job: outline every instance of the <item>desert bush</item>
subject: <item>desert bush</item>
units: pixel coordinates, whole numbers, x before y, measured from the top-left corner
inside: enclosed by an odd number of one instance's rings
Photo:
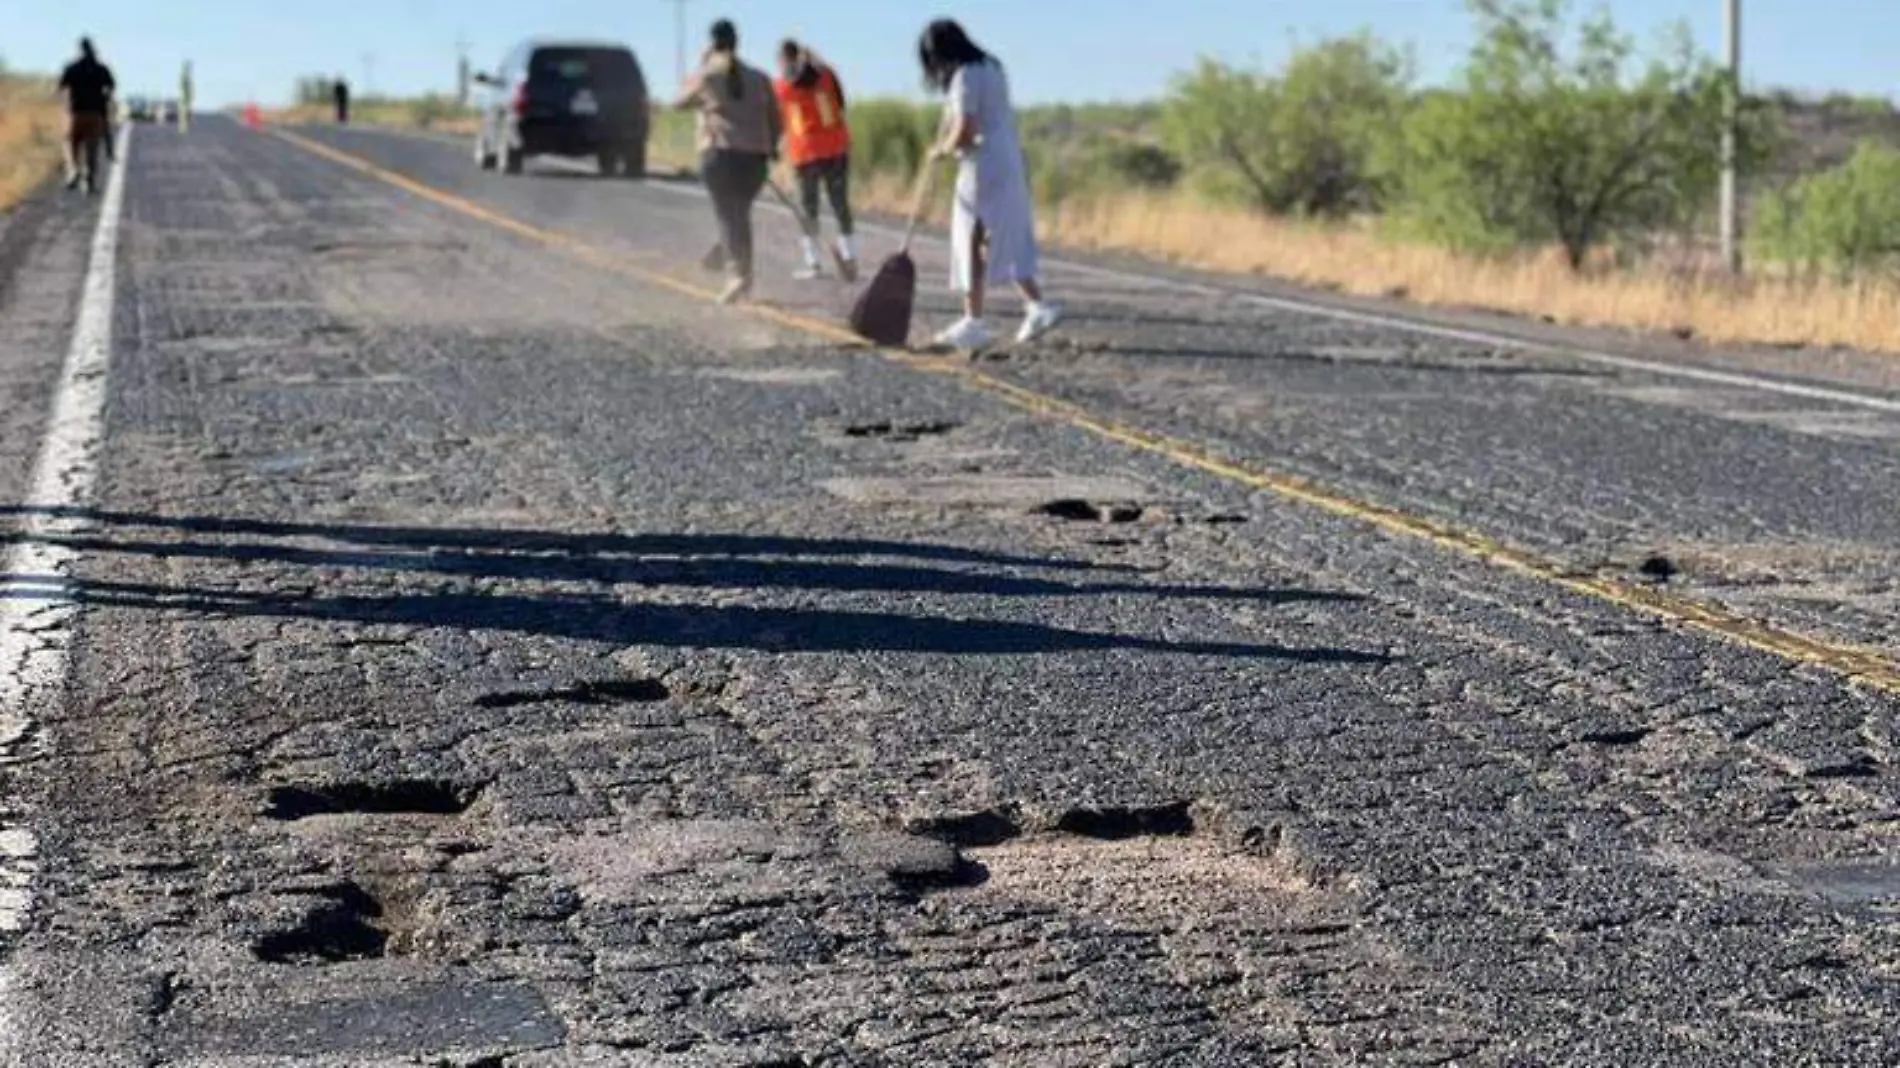
[[[1379,207],[1390,184],[1385,167],[1406,105],[1409,65],[1402,54],[1366,33],[1299,49],[1279,75],[1247,70],[1209,59],[1175,82],[1165,107],[1162,124],[1169,146],[1215,196],[1248,202],[1268,212],[1332,217]]]
[[[1873,141],[1862,142],[1849,161],[1833,169],[1798,180],[1789,187],[1765,197],[1756,210],[1750,229],[1750,247],[1755,256],[1809,270],[1828,270],[1844,277],[1859,272],[1900,270],[1900,151]]]

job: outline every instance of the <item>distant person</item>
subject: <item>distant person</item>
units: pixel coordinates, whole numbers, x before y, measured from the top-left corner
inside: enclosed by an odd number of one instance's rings
[[[845,93],[836,72],[811,50],[790,38],[780,45],[780,76],[775,85],[785,130],[785,154],[796,173],[804,211],[813,231],[802,239],[803,264],[796,276],[806,280],[822,277],[822,252],[817,234],[822,197],[828,199],[837,222],[840,269],[847,281],[856,280],[854,226],[849,190],[852,138],[846,119]]]
[[[710,41],[699,69],[688,79],[674,107],[697,112],[702,177],[712,199],[719,230],[719,248],[707,260],[708,266],[723,265],[731,277],[719,300],[730,304],[750,294],[754,281],[752,208],[767,180],[771,160],[776,156],[781,133],[781,119],[771,78],[737,57],[738,35],[733,22],[722,18],[711,26]]]
[[[350,117],[351,96],[348,84],[342,77],[338,77],[333,83],[333,96],[336,122],[340,125],[348,125]]]
[[[88,191],[98,191],[98,162],[101,145],[110,137],[110,111],[116,84],[111,70],[100,61],[90,38],[82,38],[79,44],[81,56],[63,70],[58,85],[68,98],[70,118],[67,148],[69,189],[78,189],[83,181]]]
[[[1045,299],[1037,279],[1039,254],[1025,160],[1018,136],[1007,76],[1001,63],[975,44],[957,22],[945,19],[929,24],[919,42],[919,57],[928,86],[947,97],[943,137],[932,150],[933,159],[955,157],[959,162],[952,226],[952,286],[964,296],[965,317],[938,336],[937,343],[966,351],[983,348],[995,339],[984,319],[986,283],[1014,283],[1026,299],[1025,315],[1016,339],[1021,343],[1033,341],[1052,330],[1061,320],[1060,306]]]

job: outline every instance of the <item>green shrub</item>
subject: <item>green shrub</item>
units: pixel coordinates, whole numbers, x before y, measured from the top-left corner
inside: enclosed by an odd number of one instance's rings
[[[1180,179],[1184,169],[1181,161],[1161,146],[1140,142],[1121,141],[1109,145],[1099,154],[1099,165],[1121,187],[1127,189],[1165,189],[1174,186]]]
[[[1215,196],[1246,202],[1270,212],[1333,216],[1375,209],[1389,186],[1384,168],[1405,107],[1410,71],[1403,55],[1367,34],[1327,41],[1297,52],[1280,75],[1240,69],[1206,58],[1193,73],[1177,79],[1164,108],[1162,123],[1169,146]]]
[[[451,97],[440,94],[428,94],[409,103],[413,124],[422,129],[429,129],[438,123],[474,115],[473,109],[461,106]]]
[[[939,107],[888,99],[852,101],[848,117],[853,135],[853,168],[862,175],[894,174],[909,178],[917,174],[936,135],[941,112]]]
[[[1844,276],[1859,272],[1900,270],[1900,151],[1873,141],[1862,142],[1849,161],[1829,171],[1803,178],[1784,190],[1763,199],[1750,226],[1750,247],[1755,256],[1811,270],[1826,269]]]

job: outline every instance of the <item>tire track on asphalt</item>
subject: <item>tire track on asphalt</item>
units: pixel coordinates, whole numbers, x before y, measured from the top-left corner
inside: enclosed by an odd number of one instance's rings
[[[1704,601],[1591,574],[1482,534],[1328,488],[1309,480],[1225,459],[1200,445],[1101,417],[1075,404],[942,359],[921,359],[902,351],[875,349],[844,327],[784,309],[753,304],[740,309],[768,322],[878,355],[919,372],[949,378],[1027,411],[1226,480],[1396,535],[1414,539],[1583,596],[1682,626],[1797,664],[1834,673],[1852,684],[1900,696],[1900,666],[1878,651],[1828,641],[1744,616]],[[642,281],[703,300],[716,301],[715,292],[576,238],[517,219],[344,151],[288,131],[269,132],[290,145],[410,193],[426,201]],[[1401,320],[1338,312],[1381,325],[1418,328]],[[1880,399],[1843,393],[1837,398],[1844,402],[1884,404]],[[1779,389],[1792,384],[1745,379],[1761,388]],[[1701,369],[1689,369],[1695,377],[1738,377]],[[1468,340],[1486,335],[1430,329],[1444,336],[1463,334]],[[1545,346],[1550,351],[1576,356],[1576,351]],[[1308,311],[1308,307],[1281,301],[1293,310]],[[1814,389],[1792,386],[1812,397]]]
[[[87,524],[77,513],[90,503],[97,470],[112,344],[118,244],[131,132],[129,125],[121,136],[99,213],[74,330],[24,503],[32,510],[22,518],[20,536],[5,556],[5,590],[0,592],[0,764],[17,763],[38,743],[36,709],[56,699],[64,688],[71,631],[79,608],[67,584],[78,553],[60,542],[85,531]],[[19,934],[31,920],[33,881],[39,870],[38,843],[30,827],[0,823],[0,935]],[[16,981],[9,967],[0,964],[0,1064],[17,1063],[12,1048],[18,1039]]]

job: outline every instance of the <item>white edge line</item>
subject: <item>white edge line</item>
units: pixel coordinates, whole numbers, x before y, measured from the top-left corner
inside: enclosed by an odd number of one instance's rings
[[[1633,372],[1697,381],[1900,414],[1900,399],[1695,366],[1659,362],[1580,347],[1538,341],[1479,330],[1435,325],[1395,315],[1359,311],[1250,292],[1240,288],[1173,279],[1080,263],[1056,257],[1045,257],[1044,263],[1070,273],[1101,278],[1151,289],[1163,289],[1222,299],[1230,299],[1257,306],[1365,326],[1372,326],[1445,340],[1496,347],[1587,362]],[[645,187],[679,195],[704,197],[698,186],[649,182]],[[860,223],[859,228],[889,235],[901,235],[902,229],[875,223]],[[781,205],[766,205],[767,210],[789,215]]]
[[[20,760],[21,749],[39,746],[35,710],[58,698],[65,685],[72,624],[78,608],[69,580],[77,552],[47,540],[85,529],[86,521],[74,513],[92,503],[113,339],[117,250],[132,129],[128,124],[121,135],[98,216],[73,333],[24,504],[36,510],[22,516],[19,539],[7,553],[0,599],[0,763]],[[38,871],[37,841],[29,827],[0,824],[0,934],[18,933],[31,921],[32,882]],[[0,964],[0,1064],[18,1063],[17,978],[9,967]],[[5,819],[20,819],[20,813],[0,807]]]

